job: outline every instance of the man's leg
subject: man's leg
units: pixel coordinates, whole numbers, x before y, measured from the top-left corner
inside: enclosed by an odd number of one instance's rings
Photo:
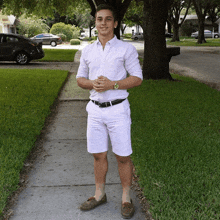
[[[123,190],[122,199],[122,203],[126,202],[130,202],[131,201],[130,194],[130,189],[132,182],[132,177],[133,165],[129,155],[125,157],[119,156],[115,154],[118,164],[118,168],[120,177]]]
[[[99,153],[93,154],[94,158],[94,165],[95,183],[96,185],[95,198],[97,201],[101,200],[105,194],[105,188],[106,176],[108,169],[107,152],[102,152],[104,153]]]

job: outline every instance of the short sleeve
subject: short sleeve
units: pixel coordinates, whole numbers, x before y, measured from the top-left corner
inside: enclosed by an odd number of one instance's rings
[[[134,76],[135,76],[142,79],[143,81],[143,75],[142,71],[138,57],[138,53],[136,49],[133,45],[129,44],[128,48],[125,55],[125,68],[129,75]]]
[[[88,66],[86,62],[86,58],[85,54],[86,54],[85,50],[86,49],[82,50],[82,53],[80,59],[80,63],[76,77],[77,78],[81,78],[79,77],[87,78],[88,80],[89,76],[89,70]]]

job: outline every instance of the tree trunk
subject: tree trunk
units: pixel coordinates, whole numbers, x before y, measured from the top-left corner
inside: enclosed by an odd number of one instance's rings
[[[165,31],[165,27],[168,14],[168,5],[167,5],[169,1],[165,0],[144,0],[144,22],[143,27],[144,33],[145,47],[144,54],[143,73],[144,79],[152,79],[156,80],[161,79],[166,79],[173,80],[169,72],[169,60],[167,54],[166,48]]]
[[[172,40],[173,42],[178,41],[180,41],[179,36],[179,24],[176,25],[175,23],[173,26],[173,35]]]
[[[114,33],[119,40],[120,38],[120,31],[121,21],[118,21],[118,25],[117,28],[114,29]]]
[[[172,32],[171,28],[172,30],[172,26],[170,22],[168,21],[167,20],[168,33],[171,33]]]
[[[198,39],[197,43],[199,44],[206,43],[205,37],[204,34],[204,28],[205,24],[204,26],[205,18],[203,19],[204,18],[200,18],[199,20],[198,18],[198,22],[199,30]]]
[[[91,23],[89,26],[89,38],[93,37],[92,36],[92,32],[91,34],[92,30]]]
[[[206,43],[205,37],[204,34],[204,26],[206,14],[209,6],[209,4],[207,5],[203,5],[199,3],[201,3],[200,1],[192,0],[198,19],[198,23],[199,29],[198,39],[197,43],[199,44]]]

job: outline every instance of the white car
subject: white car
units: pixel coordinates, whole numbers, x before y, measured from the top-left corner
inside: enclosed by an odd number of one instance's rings
[[[220,37],[220,33],[213,33],[212,31],[208,30],[204,30],[205,39],[206,38],[213,38],[213,37],[215,38],[219,38]],[[192,32],[191,37],[192,37],[197,39],[198,37],[198,31],[193,33]]]
[[[143,33],[135,33],[131,38],[131,39],[136,40],[143,40],[144,38]]]

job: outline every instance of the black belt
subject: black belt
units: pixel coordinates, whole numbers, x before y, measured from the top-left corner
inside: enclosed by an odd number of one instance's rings
[[[118,104],[124,101],[126,99],[119,99],[109,102],[105,102],[101,103],[97,101],[91,100],[92,102],[102,108],[105,107],[107,107]]]

